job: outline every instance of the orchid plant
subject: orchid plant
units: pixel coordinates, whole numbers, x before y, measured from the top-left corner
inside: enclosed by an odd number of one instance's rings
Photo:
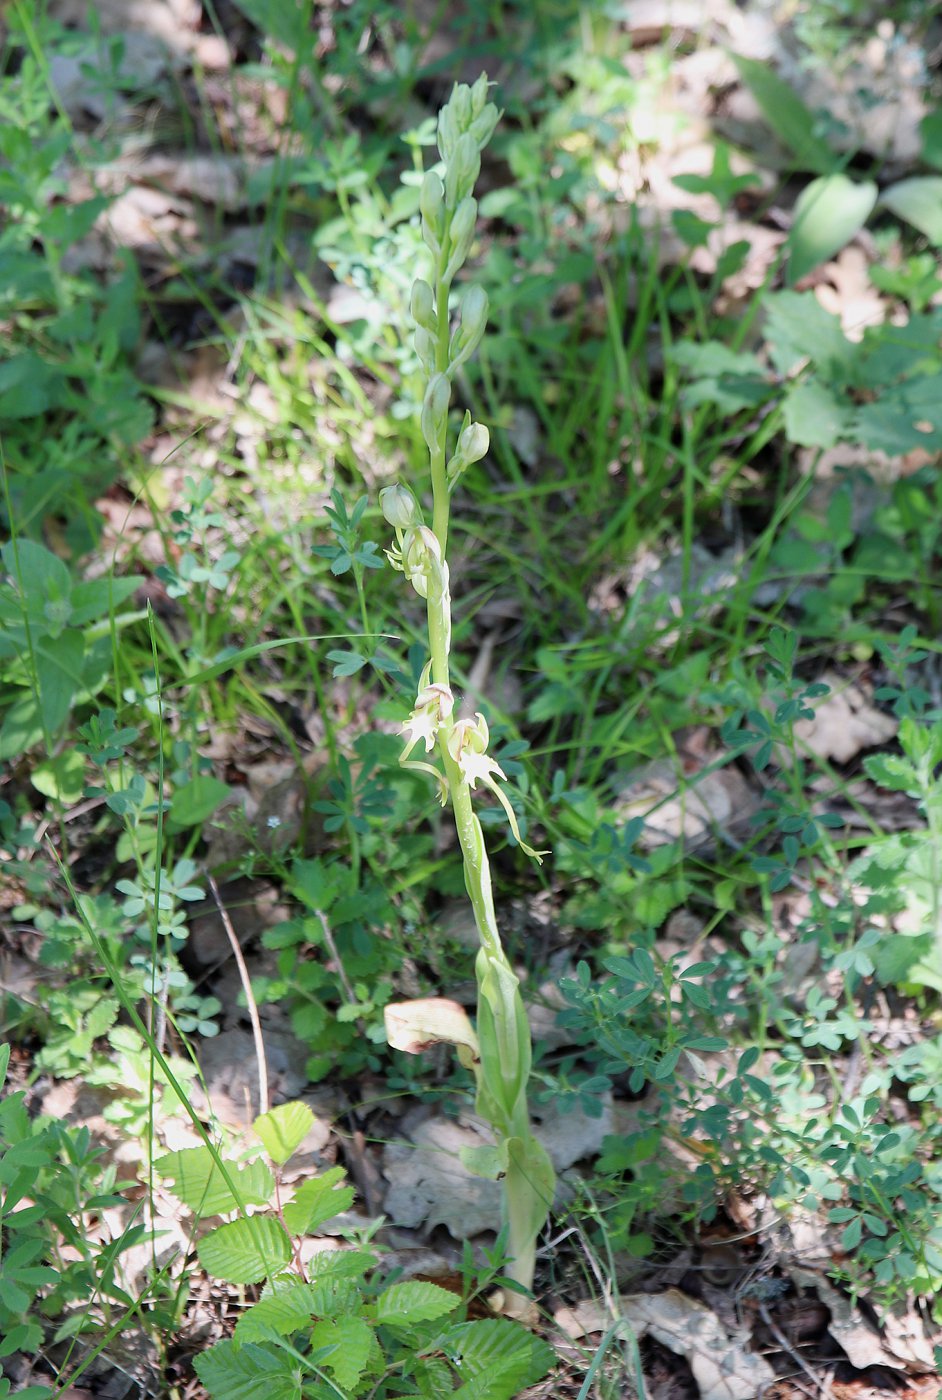
[[[476,1030],[458,1004],[442,998],[395,1004],[386,1009],[387,1038],[391,1046],[416,1054],[434,1042],[453,1042],[462,1063],[476,1075],[476,1109],[492,1128],[496,1145],[467,1151],[462,1158],[470,1170],[502,1181],[509,1256],[508,1277],[521,1290],[506,1297],[505,1310],[523,1318],[531,1315],[536,1242],[552,1203],[556,1179],[548,1155],[531,1130],[527,1098],[532,1056],[531,1037],[516,975],[504,952],[497,923],[486,844],[471,798],[481,784],[501,803],[519,847],[539,862],[543,854],[523,842],[514,810],[501,785],[506,776],[488,751],[489,733],[484,715],[457,719],[450,679],[451,609],[447,547],[451,494],[466,469],[487,454],[489,430],[466,414],[449,457],[449,411],[455,372],[477,349],[485,330],[488,302],[482,287],[467,287],[453,328],[449,304],[453,278],[468,257],[476,225],[477,203],[472,193],[480,168],[481,154],[500,117],[483,74],[472,86],[456,85],[438,120],[438,145],[442,166],[425,174],[420,201],[423,237],[434,262],[433,281],[416,280],[411,299],[416,351],[427,379],[420,424],[430,457],[432,510],[430,525],[413,491],[401,483],[384,489],[380,497],[384,516],[396,534],[387,558],[426,602],[430,658],[421,677],[415,704],[401,731],[406,740],[400,759],[403,766],[433,775],[441,805],[452,805],[480,946],[475,962],[478,992]]]

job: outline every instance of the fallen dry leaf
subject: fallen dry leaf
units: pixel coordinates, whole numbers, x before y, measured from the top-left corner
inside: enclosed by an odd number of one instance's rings
[[[626,1331],[639,1339],[647,1335],[686,1359],[700,1388],[701,1400],[757,1400],[775,1379],[774,1371],[762,1357],[746,1349],[747,1335],[731,1336],[710,1309],[675,1288],[660,1294],[634,1294],[618,1298],[615,1311]],[[557,1325],[573,1340],[591,1333],[606,1332],[613,1325],[614,1317],[600,1302],[590,1300],[570,1309],[562,1309],[556,1315]]]
[[[828,1331],[845,1352],[852,1365],[862,1370],[872,1366],[881,1366],[896,1369],[934,1370],[933,1349],[918,1318],[910,1316],[908,1325],[903,1315],[897,1314],[891,1327],[886,1327],[886,1338],[868,1321],[850,1299],[830,1284],[822,1273],[793,1267],[787,1270],[797,1288],[814,1290],[830,1312]]]

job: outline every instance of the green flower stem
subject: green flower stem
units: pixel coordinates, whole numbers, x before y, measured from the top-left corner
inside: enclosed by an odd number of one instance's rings
[[[450,282],[470,248],[476,210],[472,192],[483,149],[499,117],[496,108],[487,102],[487,80],[483,76],[472,89],[457,87],[439,119],[439,149],[445,165],[444,183],[433,171],[425,177],[420,201],[424,235],[434,255],[433,287],[419,280],[413,289],[416,347],[427,377],[421,428],[429,451],[433,504],[431,532],[426,528],[417,499],[404,487],[387,488],[384,513],[397,532],[397,545],[387,556],[427,601],[430,662],[422,681],[413,714],[402,729],[411,735],[399,761],[435,776],[442,786],[442,800],[451,802],[464,866],[465,882],[481,942],[475,965],[478,990],[476,1050],[477,1110],[495,1132],[509,1238],[509,1277],[527,1291],[532,1288],[537,1237],[547,1218],[555,1183],[551,1162],[530,1129],[527,1089],[532,1059],[531,1037],[516,975],[503,950],[495,911],[488,856],[481,825],[473,809],[472,788],[480,780],[499,797],[523,849],[539,858],[520,838],[512,808],[495,781],[505,776],[487,753],[488,733],[485,719],[455,719],[450,679],[451,603],[446,555],[451,491],[462,471],[487,451],[487,431],[466,415],[453,458],[448,460],[448,390],[456,368],[471,354],[483,335],[488,299],[478,287],[467,292],[453,339],[449,314]],[[533,1306],[523,1294],[513,1293],[506,1300],[506,1311],[529,1318]],[[441,761],[441,769],[409,756],[422,741]],[[456,1043],[464,1063],[473,1034],[469,1028]]]

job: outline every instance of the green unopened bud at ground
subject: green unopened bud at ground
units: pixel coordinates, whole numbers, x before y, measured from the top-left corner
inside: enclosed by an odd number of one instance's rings
[[[410,309],[412,317],[416,325],[434,334],[437,328],[434,296],[431,286],[422,279],[417,279],[412,288]]]
[[[450,398],[450,384],[446,375],[439,373],[433,376],[427,388],[421,413],[421,427],[424,439],[430,450],[434,452],[439,446],[445,428]]]
[[[459,202],[470,194],[480,171],[480,151],[474,137],[469,133],[464,133],[458,138],[452,154],[448,159],[445,182],[445,204],[450,209],[455,209]]]
[[[423,236],[433,251],[439,247],[444,229],[445,207],[445,192],[440,177],[433,171],[427,171],[420,192],[420,209],[423,221]]]
[[[387,523],[397,529],[406,529],[423,524],[422,512],[412,492],[401,484],[396,484],[382,489],[378,495],[382,512]]]

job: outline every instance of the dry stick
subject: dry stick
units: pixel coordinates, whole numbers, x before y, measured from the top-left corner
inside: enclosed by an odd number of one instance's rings
[[[245,995],[252,1028],[258,1067],[259,1095],[259,1113],[264,1114],[269,1110],[269,1093],[267,1063],[260,1021],[248,971],[240,945],[227,910],[222,902],[217,884],[212,874],[208,874],[208,882],[219,914],[232,949]]]

